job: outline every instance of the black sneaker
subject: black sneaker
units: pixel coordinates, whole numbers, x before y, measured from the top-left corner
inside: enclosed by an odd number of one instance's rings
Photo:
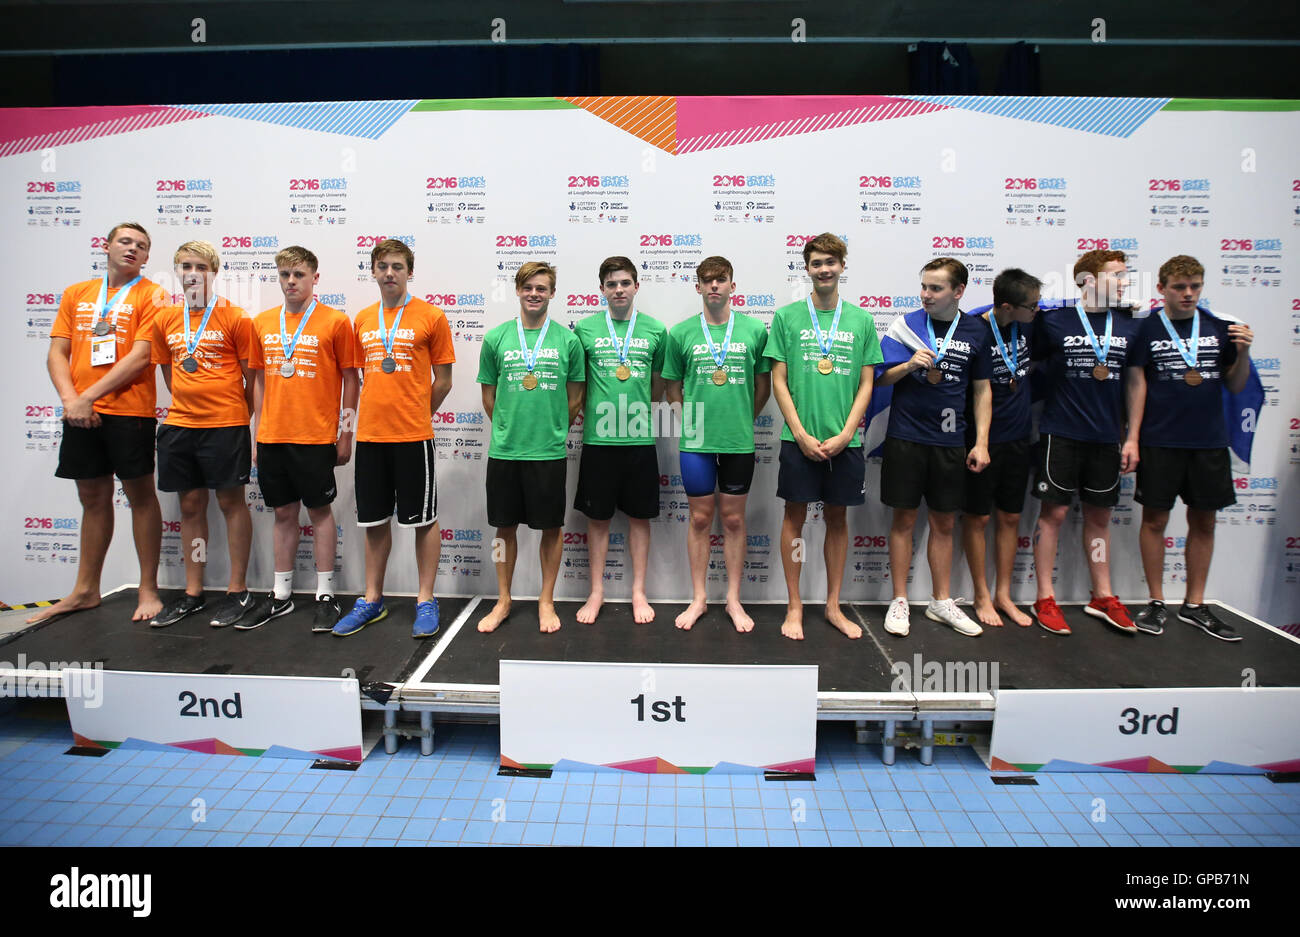
[[[1149,634],[1158,635],[1163,633],[1165,623],[1168,619],[1169,613],[1163,601],[1153,600],[1135,617],[1134,622],[1138,631]]]
[[[1240,641],[1241,637],[1231,626],[1217,618],[1206,605],[1190,606],[1185,604],[1180,607],[1177,616],[1179,620],[1195,626],[1217,639],[1230,642]]]
[[[182,597],[167,604],[158,615],[150,621],[150,626],[156,628],[166,627],[176,623],[189,615],[202,609],[205,604],[205,598],[201,595],[196,597],[185,593]]]
[[[259,599],[249,612],[233,625],[236,630],[252,630],[268,622],[273,618],[285,615],[295,610],[292,598],[276,599],[271,593]]]
[[[338,601],[333,595],[318,598],[315,603],[312,631],[320,633],[328,633],[332,631],[334,625],[342,615],[341,607]]]
[[[214,606],[211,612],[210,625],[214,627],[224,627],[234,624],[247,614],[253,607],[255,603],[254,597],[247,589],[240,593],[227,593],[225,597]]]

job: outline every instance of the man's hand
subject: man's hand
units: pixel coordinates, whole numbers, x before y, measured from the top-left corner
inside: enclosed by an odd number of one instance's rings
[[[842,432],[835,436],[831,437],[820,444],[820,449],[821,453],[826,460],[830,460],[844,451],[852,440],[852,433],[847,435]]]
[[[1249,326],[1250,325],[1244,324],[1231,324],[1228,328],[1228,334],[1231,341],[1237,346],[1237,350],[1239,355],[1248,353],[1250,347],[1253,341],[1253,332]]]
[[[1121,455],[1121,471],[1124,475],[1135,471],[1140,460],[1139,455],[1139,445],[1137,441],[1130,440],[1126,440],[1122,446]]]
[[[912,370],[927,370],[934,366],[935,353],[930,349],[926,348],[916,350],[908,363]]]
[[[93,409],[93,403],[81,395],[64,401],[64,418],[70,425],[82,428],[90,428],[100,425],[100,419]]]
[[[990,458],[986,446],[976,445],[969,452],[966,461],[967,468],[973,472],[978,473],[982,472],[990,463]]]
[[[349,462],[352,450],[352,438],[349,436],[344,436],[337,441],[336,448],[336,466],[343,466]]]
[[[800,432],[796,437],[796,442],[805,457],[814,461],[824,461],[826,457],[823,453],[822,449],[823,443],[816,439],[806,432]]]

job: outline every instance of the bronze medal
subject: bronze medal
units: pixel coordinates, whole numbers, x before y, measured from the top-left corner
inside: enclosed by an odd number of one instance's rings
[[[522,379],[522,385],[526,391],[535,390],[539,383],[537,377],[532,372],[528,372]]]
[[[833,363],[829,357],[823,357],[818,361],[817,368],[818,372],[824,375],[832,374],[833,368]]]
[[[934,367],[927,370],[926,380],[933,385],[939,384],[943,379],[943,374],[941,370],[936,367]]]
[[[715,385],[722,386],[726,384],[728,380],[727,371],[723,368],[719,367],[712,373],[712,380]]]
[[[396,363],[394,358],[390,356],[386,356],[381,363],[381,370],[385,373],[394,373],[396,369]]]
[[[1110,372],[1108,367],[1103,364],[1097,364],[1092,370],[1092,374],[1095,379],[1099,381],[1104,381],[1108,379]]]
[[[1009,382],[1009,391],[1014,394],[1018,385],[1014,377]]]
[[[1203,375],[1196,369],[1190,369],[1184,372],[1183,378],[1186,384],[1193,387],[1200,385],[1204,379]]]
[[[620,363],[615,371],[616,378],[620,381],[627,381],[631,375],[631,369],[626,363]]]

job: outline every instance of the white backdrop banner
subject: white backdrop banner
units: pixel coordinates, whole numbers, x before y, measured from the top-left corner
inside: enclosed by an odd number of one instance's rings
[[[53,478],[61,425],[59,403],[43,365],[62,288],[102,272],[102,239],[118,220],[143,221],[154,241],[146,275],[177,291],[170,258],[180,242],[200,236],[215,243],[223,259],[218,289],[251,314],[280,305],[272,256],[282,247],[302,243],[321,258],[319,300],[354,314],[377,299],[368,252],[384,236],[410,243],[417,258],[412,290],[446,310],[457,354],[452,391],[435,419],[443,549],[437,588],[442,595],[491,592],[495,586],[483,494],[489,432],[475,378],[483,333],[517,313],[512,274],[525,259],[544,259],[559,266],[554,319],[568,326],[602,308],[596,269],[606,255],[627,254],[640,266],[639,309],[670,325],[699,311],[692,270],[705,255],[725,254],[736,268],[736,307],[769,323],[773,310],[807,292],[800,248],[811,235],[828,230],[844,236],[851,248],[841,294],[874,314],[878,330],[918,303],[918,269],[936,255],[955,255],[971,269],[966,305],[987,304],[996,272],[1017,265],[1045,280],[1044,296],[1072,295],[1072,262],[1088,248],[1124,249],[1139,298],[1154,298],[1158,265],[1173,254],[1190,253],[1205,263],[1207,301],[1255,327],[1254,357],[1267,392],[1250,474],[1235,479],[1239,504],[1222,512],[1209,594],[1278,625],[1300,627],[1300,519],[1295,492],[1300,436],[1295,372],[1300,356],[1300,294],[1296,278],[1300,185],[1293,156],[1300,134],[1294,102],[1208,102],[1155,99],[861,97],[523,99],[9,110],[0,133],[0,190],[8,247],[0,261],[6,317],[0,339],[17,354],[1,379],[13,391],[0,430],[22,444],[8,467],[12,495],[0,511],[5,537],[0,599],[15,604],[68,592],[78,556],[79,509],[73,484]],[[781,415],[773,400],[757,420],[758,463],[748,510],[747,599],[784,599],[777,537],[783,511],[775,493]],[[660,437],[661,515],[654,523],[648,589],[653,600],[687,599],[686,510],[674,438]],[[879,501],[879,464],[868,465],[868,503],[849,512],[848,600],[888,600],[887,510]],[[1128,476],[1114,518],[1115,590],[1130,601],[1146,597],[1137,544],[1140,515]],[[349,466],[340,469],[336,516],[342,589],[363,588],[363,551]],[[585,518],[569,511],[558,597],[583,597],[588,587]],[[1055,593],[1064,600],[1088,599],[1077,508],[1061,541]],[[117,533],[103,574],[106,587],[138,579],[126,502],[118,490]],[[271,575],[271,514],[249,486],[255,533],[249,583],[267,589]],[[178,501],[164,494],[163,586],[183,584]],[[611,598],[630,593],[625,520],[615,520],[605,578]],[[1036,510],[1030,498],[1023,519],[1012,595],[1028,601],[1035,594],[1030,544]],[[388,574],[389,591],[416,591],[411,533],[399,531]],[[1167,590],[1174,597],[1183,591],[1185,522],[1179,510],[1168,527]],[[213,501],[207,583],[217,589],[226,583],[224,524]],[[536,533],[522,533],[516,593],[537,594]],[[312,586],[311,529],[304,514],[296,586]],[[710,567],[710,594],[722,597],[725,575],[719,536]],[[929,594],[922,532],[910,593]],[[819,556],[823,527],[815,504],[805,534],[811,556]],[[569,502],[576,482],[581,426],[570,434]],[[813,569],[803,587],[809,601],[824,595],[824,578]],[[968,574],[958,561],[953,588],[970,595]],[[169,403],[159,379],[159,417]]]

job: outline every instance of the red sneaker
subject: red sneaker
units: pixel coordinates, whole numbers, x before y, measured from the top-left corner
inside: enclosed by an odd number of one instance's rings
[[[1098,598],[1094,596],[1092,600],[1083,610],[1088,615],[1101,619],[1121,631],[1128,633],[1137,633],[1137,628],[1124,606],[1116,596],[1112,595]]]
[[[1068,635],[1072,632],[1053,596],[1033,602],[1032,611],[1039,624],[1047,630],[1055,634]]]

